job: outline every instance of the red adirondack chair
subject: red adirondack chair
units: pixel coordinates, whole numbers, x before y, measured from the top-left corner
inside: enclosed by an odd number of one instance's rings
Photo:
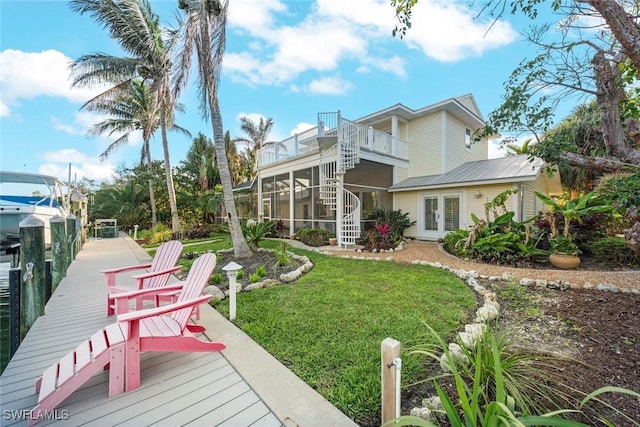
[[[152,263],[115,268],[101,271],[106,276],[107,286],[107,316],[119,313],[115,310],[114,295],[131,289],[122,288],[116,287],[116,275],[120,273],[146,269],[147,273],[137,275],[132,277],[136,280],[136,289],[159,288],[166,286],[171,274],[178,271],[182,268],[176,264],[183,250],[182,242],[176,241],[170,241],[162,244],[158,249]],[[136,299],[136,309],[140,310],[144,299],[161,299],[154,296],[143,295]]]
[[[128,306],[125,300],[148,295],[153,295],[170,290],[181,290],[176,303],[159,307],[126,313],[118,315],[117,322],[109,325],[94,334],[90,339],[83,342],[46,370],[36,383],[36,391],[39,395],[37,406],[32,411],[33,415],[54,409],[97,372],[108,367],[110,371],[109,376],[109,397],[136,389],[140,384],[140,351],[186,352],[203,351],[210,352],[223,350],[226,346],[222,343],[203,341],[192,334],[205,331],[202,326],[187,323],[194,308],[209,300],[211,296],[200,296],[214,270],[216,263],[216,256],[213,252],[200,256],[194,263],[183,285],[179,284],[166,286],[165,289],[147,289],[114,295],[116,301],[123,309]],[[39,420],[30,420],[29,425],[34,425]]]

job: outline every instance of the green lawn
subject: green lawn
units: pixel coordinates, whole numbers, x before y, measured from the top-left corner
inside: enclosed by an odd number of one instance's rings
[[[405,348],[414,343],[433,340],[421,322],[429,323],[443,338],[452,337],[457,329],[468,317],[475,305],[472,291],[459,279],[448,272],[427,266],[337,258],[302,250],[292,250],[297,253],[308,256],[315,263],[315,268],[296,283],[244,293],[238,296],[237,325],[296,374],[352,419],[361,424],[371,423],[379,417],[380,405],[380,344],[387,336],[399,340]],[[418,361],[410,356],[403,356],[403,384],[408,384],[425,378]],[[228,301],[213,304],[224,315],[228,315]],[[265,246],[273,247],[276,242],[265,242]]]

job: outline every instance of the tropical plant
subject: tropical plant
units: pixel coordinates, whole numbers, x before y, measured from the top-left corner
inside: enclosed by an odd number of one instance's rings
[[[227,154],[227,147],[225,143],[222,118],[218,96],[218,87],[225,45],[226,23],[228,0],[179,0],[178,6],[186,15],[181,27],[181,41],[178,55],[180,60],[175,82],[175,93],[186,85],[191,66],[192,57],[195,50],[198,62],[199,90],[201,97],[200,105],[203,116],[210,118],[212,125],[217,164],[223,189],[224,205],[229,217],[229,227],[234,249],[234,256],[239,259],[251,256],[251,251],[243,235],[234,200],[232,188],[232,181]]]
[[[537,248],[541,237],[536,238],[531,230],[530,223],[533,218],[523,222],[513,221],[514,212],[510,211],[498,216],[492,221],[481,220],[475,214],[471,215],[474,224],[470,230],[455,230],[447,234],[444,239],[445,248],[451,253],[458,256],[467,257],[490,263],[504,263],[515,264],[547,253]]]
[[[245,238],[248,243],[255,249],[257,249],[260,242],[263,240],[273,232],[275,225],[274,221],[266,221],[260,222],[254,219],[249,219],[241,223],[242,230]]]
[[[573,220],[580,224],[583,222],[583,217],[588,214],[608,212],[614,208],[610,205],[596,205],[589,206],[590,202],[595,201],[597,195],[593,193],[587,193],[576,199],[572,200],[556,200],[542,193],[535,192],[536,196],[546,204],[549,208],[548,216],[551,228],[551,236],[550,241],[557,238],[559,231],[554,213],[560,213],[563,219],[562,232],[564,243],[572,238],[570,225]]]
[[[148,192],[134,181],[130,180],[119,184],[104,184],[94,195],[94,201],[90,209],[89,215],[90,219],[105,218],[114,218],[118,220],[118,224],[121,228],[128,229],[132,229],[136,224],[142,227],[148,227],[150,223],[148,200]]]
[[[463,349],[467,361],[462,361],[459,355],[454,355],[445,342],[433,329],[426,325],[430,333],[437,341],[436,345],[417,345],[410,350],[408,354],[425,356],[439,363],[443,361],[450,373],[426,380],[432,381],[443,407],[442,411],[451,426],[489,426],[494,427],[533,426],[586,427],[586,424],[563,417],[587,408],[588,404],[603,393],[617,392],[639,397],[639,393],[619,387],[603,387],[585,396],[577,406],[579,410],[561,408],[572,407],[572,396],[563,385],[567,380],[561,370],[553,367],[554,362],[560,361],[558,357],[531,354],[512,347],[504,337],[497,335],[491,328],[487,328],[475,348],[470,350]],[[437,427],[434,422],[413,416],[402,416],[387,425]],[[438,379],[453,379],[453,384],[457,398],[453,397],[443,389]],[[639,425],[621,411],[607,405],[635,425]]]
[[[152,111],[157,111],[163,146],[165,174],[171,212],[172,230],[177,233],[180,229],[180,225],[170,159],[167,129],[172,127],[175,104],[170,89],[171,64],[169,50],[173,40],[162,38],[166,34],[174,34],[170,32],[165,32],[147,0],[124,0],[112,1],[90,0],[70,0],[69,4],[72,10],[81,14],[88,13],[98,23],[104,26],[109,32],[111,38],[118,42],[122,49],[131,56],[122,58],[101,53],[94,53],[82,56],[72,63],[73,86],[83,87],[106,83],[115,85],[88,102],[112,99],[119,93],[128,89],[132,81],[141,79],[150,82],[150,89],[154,100]],[[153,129],[153,120],[147,124],[149,130]]]
[[[404,240],[404,232],[416,222],[411,220],[408,212],[402,212],[401,210],[397,210],[380,208],[374,208],[365,219],[374,221],[374,228],[376,224],[388,224],[389,228],[389,234],[394,246],[400,243]]]
[[[257,124],[248,117],[244,116],[239,119],[241,124],[240,129],[245,133],[246,137],[238,137],[233,140],[234,144],[241,143],[246,144],[245,150],[242,156],[243,162],[243,171],[244,179],[248,181],[255,179],[257,172],[257,157],[259,150],[275,143],[268,140],[268,136],[272,129],[274,124],[273,119],[260,117],[259,121]]]

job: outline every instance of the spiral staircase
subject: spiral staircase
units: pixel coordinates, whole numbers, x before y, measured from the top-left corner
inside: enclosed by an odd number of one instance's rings
[[[360,139],[366,135],[366,128],[358,124],[342,118],[340,112],[335,113],[319,113],[318,118],[318,144],[321,150],[319,171],[320,185],[320,198],[326,207],[336,212],[336,235],[339,246],[345,246],[355,244],[361,233],[360,199],[353,193],[344,188],[344,174],[360,161]]]

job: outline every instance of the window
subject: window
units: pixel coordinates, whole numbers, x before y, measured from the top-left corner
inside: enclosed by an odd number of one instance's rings
[[[465,147],[470,150],[472,141],[471,140],[471,130],[467,128],[466,127],[465,134]]]

